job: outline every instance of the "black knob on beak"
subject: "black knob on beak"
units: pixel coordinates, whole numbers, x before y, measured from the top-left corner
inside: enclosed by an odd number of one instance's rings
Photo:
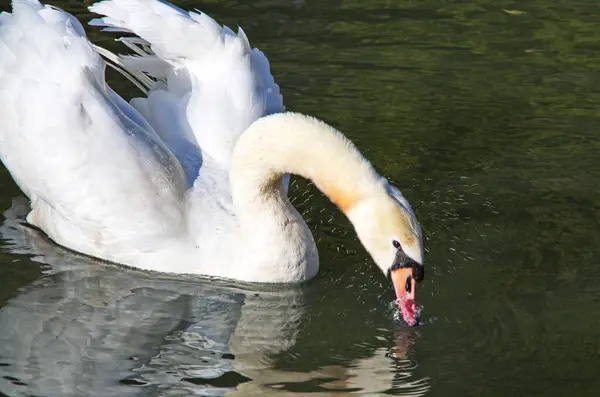
[[[416,282],[421,282],[424,278],[424,272],[425,274],[424,266],[419,264],[416,264],[416,262],[413,266],[413,278],[414,278]]]

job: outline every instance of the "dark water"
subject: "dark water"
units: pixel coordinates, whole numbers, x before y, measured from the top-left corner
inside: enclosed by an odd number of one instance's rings
[[[369,261],[343,216],[312,187],[296,179],[292,193],[317,238],[323,262],[316,280],[297,287],[247,286],[152,275],[107,265],[64,251],[15,221],[24,209],[12,199],[21,195],[5,170],[0,171],[0,208],[10,209],[1,231],[5,242],[0,252],[0,395],[73,396],[314,395],[536,396],[597,396],[600,392],[600,224],[599,173],[600,153],[600,2],[588,0],[563,2],[350,0],[218,1],[177,1],[182,8],[200,8],[230,26],[242,25],[253,43],[267,53],[289,109],[323,118],[350,136],[379,170],[398,184],[415,209],[425,232],[427,276],[417,293],[427,325],[410,330],[394,319],[389,284]],[[58,0],[56,4],[88,20],[83,3]],[[90,29],[90,39],[113,48],[110,37]],[[135,94],[130,86],[114,81],[121,95]]]

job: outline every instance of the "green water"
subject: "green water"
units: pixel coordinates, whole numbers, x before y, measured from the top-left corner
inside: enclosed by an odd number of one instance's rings
[[[320,117],[348,135],[380,171],[396,183],[414,207],[425,234],[427,278],[417,291],[425,326],[409,329],[394,319],[388,282],[369,260],[343,215],[311,186],[295,179],[291,194],[312,228],[321,253],[321,271],[316,279],[299,287],[278,288],[228,284],[155,276],[107,265],[63,251],[15,221],[24,211],[15,203],[1,231],[6,241],[0,253],[0,395],[79,396],[287,395],[309,395],[546,396],[597,396],[600,392],[600,266],[600,201],[597,197],[600,178],[600,3],[591,0],[555,1],[443,1],[365,0],[213,1],[176,1],[182,8],[199,8],[231,27],[242,25],[252,43],[266,53],[288,109]],[[0,172],[0,209],[8,209],[19,191],[3,168]],[[85,21],[90,17],[80,1],[55,1]],[[89,29],[91,41],[114,48],[112,36]],[[130,86],[113,79],[117,91],[127,97],[136,93]]]

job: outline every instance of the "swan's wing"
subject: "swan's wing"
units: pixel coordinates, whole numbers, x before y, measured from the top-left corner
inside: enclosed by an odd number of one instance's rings
[[[186,187],[180,165],[141,115],[108,88],[104,80],[104,64],[87,39],[82,27],[74,17],[54,7],[41,5],[37,0],[14,0],[12,13],[0,14],[0,138],[0,158],[32,203],[33,210],[28,219],[42,229],[58,242],[68,242],[71,248],[91,254],[116,241],[133,245],[147,245],[178,233],[184,224],[181,206]]]
[[[137,37],[120,38],[136,55],[130,56],[111,57],[110,53],[104,52],[132,76],[141,76],[144,85],[151,76],[150,92],[147,98],[136,98],[131,103],[146,117],[183,164],[187,174],[199,167],[198,162],[189,166],[190,143],[201,149],[203,156],[208,156],[218,164],[227,167],[234,144],[241,133],[254,121],[264,115],[283,111],[284,107],[278,86],[271,75],[267,58],[257,49],[252,49],[244,32],[240,28],[237,34],[228,28],[219,26],[211,17],[199,12],[187,12],[165,1],[153,0],[106,0],[90,6],[90,11],[103,15],[103,18],[90,21],[92,25],[103,26],[106,30],[134,33]]]

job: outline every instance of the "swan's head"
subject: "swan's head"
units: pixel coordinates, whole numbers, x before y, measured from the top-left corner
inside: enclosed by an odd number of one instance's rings
[[[346,213],[353,224],[361,242],[383,273],[391,280],[397,301],[405,321],[410,325],[418,324],[416,309],[415,298],[416,283],[422,280],[424,276],[422,236],[416,217],[407,201],[402,195],[399,190],[388,184],[385,190],[362,199],[350,208]]]

